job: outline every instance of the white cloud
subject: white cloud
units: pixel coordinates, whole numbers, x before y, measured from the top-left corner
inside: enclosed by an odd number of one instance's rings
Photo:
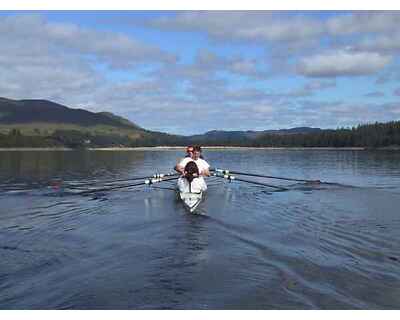
[[[1,95],[11,98],[41,98],[52,99],[61,102],[65,102],[73,103],[78,100],[84,95],[89,94],[94,91],[97,87],[101,87],[105,79],[91,68],[89,64],[62,54],[58,55],[43,55],[31,57],[25,55],[24,53],[4,56],[0,52],[0,89]]]
[[[396,11],[384,11],[344,12],[327,19],[321,19],[318,14],[298,14],[290,12],[252,11],[188,11],[149,20],[144,25],[165,31],[202,32],[218,41],[241,41],[263,45],[273,44],[275,49],[282,54],[286,51],[292,55],[305,48],[311,48],[322,43],[316,41],[325,39],[327,44],[346,44],[352,47],[355,40],[356,44],[360,39],[349,38],[354,35],[365,37],[364,43],[359,44],[362,48],[383,49],[399,49],[399,38],[398,33],[400,22],[400,13]]]
[[[299,102],[297,110],[293,110],[289,113],[285,111],[284,113],[287,117],[287,121],[295,119],[295,124],[298,117],[306,126],[313,126],[323,128],[330,128],[334,129],[340,127],[349,127],[367,123],[374,123],[375,121],[386,122],[398,118],[398,112],[400,109],[400,104],[395,102],[387,103],[370,103],[361,101],[356,102],[313,100],[304,100]]]
[[[328,32],[333,35],[347,35],[359,33],[378,33],[398,30],[398,27],[400,23],[400,14],[397,12],[374,11],[376,12],[357,12],[334,17],[329,19],[326,24]]]
[[[257,62],[254,60],[237,59],[237,60],[232,61],[232,62],[229,68],[232,72],[244,75],[255,75],[258,73],[258,69]]]
[[[302,105],[300,97],[311,97],[316,93],[336,87],[336,82],[329,79],[312,79],[294,89],[290,89],[299,77],[289,78],[281,77],[277,83],[271,77],[272,72],[282,76],[290,71],[289,67],[295,65],[300,74],[309,77],[326,77],[368,75],[384,70],[392,82],[396,81],[397,73],[394,68],[385,68],[392,60],[391,56],[378,52],[390,46],[397,46],[400,41],[390,44],[391,26],[380,27],[377,19],[369,29],[381,32],[360,41],[360,37],[353,37],[352,50],[342,50],[328,51],[333,42],[341,37],[325,39],[315,47],[301,47],[304,43],[334,34],[347,36],[362,30],[361,19],[355,27],[353,18],[347,26],[349,33],[331,23],[329,32],[324,21],[295,14],[262,12],[185,12],[150,22],[163,30],[173,30],[206,32],[215,41],[207,44],[207,49],[201,47],[192,63],[165,63],[174,60],[174,56],[149,43],[144,43],[127,34],[96,30],[69,23],[48,22],[45,17],[21,14],[16,16],[0,17],[0,95],[12,98],[41,98],[48,99],[74,107],[83,107],[93,111],[106,110],[124,116],[146,128],[178,133],[190,133],[216,129],[235,130],[281,128],[301,125],[331,127],[378,119],[393,119],[398,113],[398,105],[386,106],[382,105],[333,103],[326,102]],[[241,56],[234,51],[236,40],[258,45],[255,57],[251,47],[249,56]],[[110,67],[122,68],[110,75]],[[145,69],[135,68],[142,63],[150,68]],[[338,41],[335,45],[342,47],[348,43]],[[217,46],[228,42],[229,49]],[[357,92],[358,97],[363,98],[364,92]],[[339,81],[336,95],[340,98]],[[358,114],[363,112],[365,117],[359,119]],[[196,118],[196,126],[193,126],[193,114]],[[268,49],[260,54],[259,48]],[[317,50],[326,52],[313,55]]]
[[[26,54],[32,55],[31,49],[38,52],[55,53],[59,52],[82,55],[93,55],[98,59],[112,66],[131,66],[138,63],[149,62],[171,62],[175,61],[175,56],[161,50],[157,47],[139,41],[120,33],[90,29],[86,28],[70,23],[58,23],[46,21],[44,17],[37,15],[18,15],[16,16],[10,16],[0,17],[0,42],[2,45],[2,49],[7,48],[15,50],[19,49],[16,53],[22,51]]]
[[[25,14],[0,17],[0,88],[1,96],[18,99],[31,98],[43,98],[66,104],[72,107],[86,105],[98,101],[94,95],[100,95],[109,88],[114,88],[114,92],[120,88],[107,79],[107,71],[99,69],[98,61],[102,62],[102,66],[132,67],[129,72],[138,64],[153,65],[173,60],[172,56],[156,47],[141,42],[122,34],[85,28],[71,23],[56,23],[47,21],[44,16]],[[104,105],[95,104],[90,108],[94,111],[97,105],[101,110],[114,105],[113,100],[101,101]],[[149,83],[144,80],[140,88],[131,88],[130,97]],[[157,89],[153,87],[151,92],[156,93]],[[126,75],[128,70],[124,69]]]
[[[298,73],[299,73],[305,76],[314,77],[326,77],[349,76],[356,76],[373,74],[381,70],[391,62],[392,58],[391,56],[383,55],[371,52],[347,52],[342,50],[340,51],[323,53],[308,57],[302,59],[297,67]]]
[[[172,17],[163,17],[149,21],[147,25],[164,30],[193,31],[207,32],[211,37],[230,40],[261,41],[299,41],[303,42],[307,39],[312,38],[323,33],[323,28],[322,23],[315,19],[299,16],[291,15],[288,13],[280,13],[286,17],[281,18],[277,17],[273,12],[257,11],[216,11],[212,12],[208,11],[196,12],[191,11],[189,12],[182,12]]]
[[[377,36],[372,37],[372,36],[365,37],[357,43],[354,47],[359,50],[366,50],[380,52],[396,52],[400,51],[400,31],[394,33],[388,34],[384,34]]]
[[[254,77],[263,77],[281,75],[285,72],[290,73],[294,70],[288,68],[288,61],[298,65],[297,71],[301,74],[313,77],[348,76],[369,75],[381,70],[393,60],[387,53],[400,50],[400,33],[398,29],[400,22],[400,13],[395,11],[387,12],[383,11],[375,12],[346,12],[338,14],[331,18],[323,19],[318,15],[287,12],[271,12],[259,11],[255,12],[241,11],[190,11],[148,20],[146,25],[165,31],[200,32],[204,33],[216,41],[215,43],[241,41],[263,46],[272,54],[277,57],[276,61],[269,57],[270,65],[268,71],[259,71],[259,64],[250,60],[246,61],[231,62],[230,67],[226,66],[231,72]],[[210,63],[221,66],[227,63],[212,55],[202,57]],[[336,52],[310,56],[315,48],[329,50],[334,47],[338,48]]]
[[[255,113],[260,116],[263,115],[265,116],[273,114],[276,109],[273,105],[267,105],[259,104],[261,105],[256,105],[250,108],[250,112]]]
[[[336,82],[334,81],[328,81],[314,80],[307,83],[301,87],[300,88],[291,90],[286,93],[281,94],[281,96],[291,98],[297,98],[306,97],[314,95],[314,93],[319,92],[320,92],[327,89],[336,87]]]

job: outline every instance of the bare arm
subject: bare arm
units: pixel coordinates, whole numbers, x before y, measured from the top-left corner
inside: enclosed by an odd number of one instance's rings
[[[185,173],[184,172],[184,166],[181,165],[182,161],[183,163],[184,158],[179,160],[174,168],[174,170],[181,174]]]
[[[209,169],[207,168],[208,169],[204,169],[201,173],[202,176],[206,176],[209,177],[210,175]]]
[[[203,170],[201,171],[201,175],[207,177],[209,177],[211,175],[209,170],[210,166],[207,162],[208,161],[202,160],[203,164],[203,166],[202,164]]]
[[[174,170],[181,174],[185,173],[184,172],[184,168],[178,164],[174,167]]]

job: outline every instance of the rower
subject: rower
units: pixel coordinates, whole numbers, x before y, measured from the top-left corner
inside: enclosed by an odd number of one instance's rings
[[[205,182],[203,177],[199,175],[199,169],[194,161],[189,161],[185,166],[183,175],[178,179],[177,184],[180,193],[199,193],[203,192],[207,190],[207,186]]]
[[[183,174],[184,170],[184,168],[188,162],[193,161],[195,162],[199,169],[200,175],[203,176],[210,176],[210,172],[209,171],[210,165],[203,159],[202,154],[201,155],[202,150],[200,146],[195,146],[194,145],[193,150],[190,154],[190,157],[187,156],[180,161],[175,167],[175,170]],[[192,146],[188,146],[187,151],[189,156],[189,152],[193,149],[188,149]]]
[[[194,147],[190,145],[186,149],[186,153],[185,157],[180,160],[179,161],[174,168],[174,170],[182,174],[184,173],[184,169],[185,165],[187,162],[192,160],[194,149]],[[188,160],[185,160],[186,159]]]
[[[194,148],[193,157],[193,161],[197,164],[201,176],[210,176],[210,174],[209,170],[210,166],[206,160],[202,157],[202,150],[200,146],[195,146]]]

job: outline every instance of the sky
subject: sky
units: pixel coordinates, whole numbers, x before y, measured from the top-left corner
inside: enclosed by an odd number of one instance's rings
[[[364,123],[400,120],[400,11],[145,11],[0,11],[0,97],[15,99],[47,99],[74,108],[81,108],[95,112],[108,111],[124,117],[146,129],[185,135],[203,133],[210,130],[264,130],[290,128],[304,126],[324,128],[349,127]]]

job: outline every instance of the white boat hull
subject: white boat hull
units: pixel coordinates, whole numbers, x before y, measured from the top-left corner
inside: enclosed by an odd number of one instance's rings
[[[194,212],[197,208],[201,202],[203,197],[203,193],[202,192],[198,193],[189,193],[179,192],[179,197],[182,201],[187,209],[191,212]]]

